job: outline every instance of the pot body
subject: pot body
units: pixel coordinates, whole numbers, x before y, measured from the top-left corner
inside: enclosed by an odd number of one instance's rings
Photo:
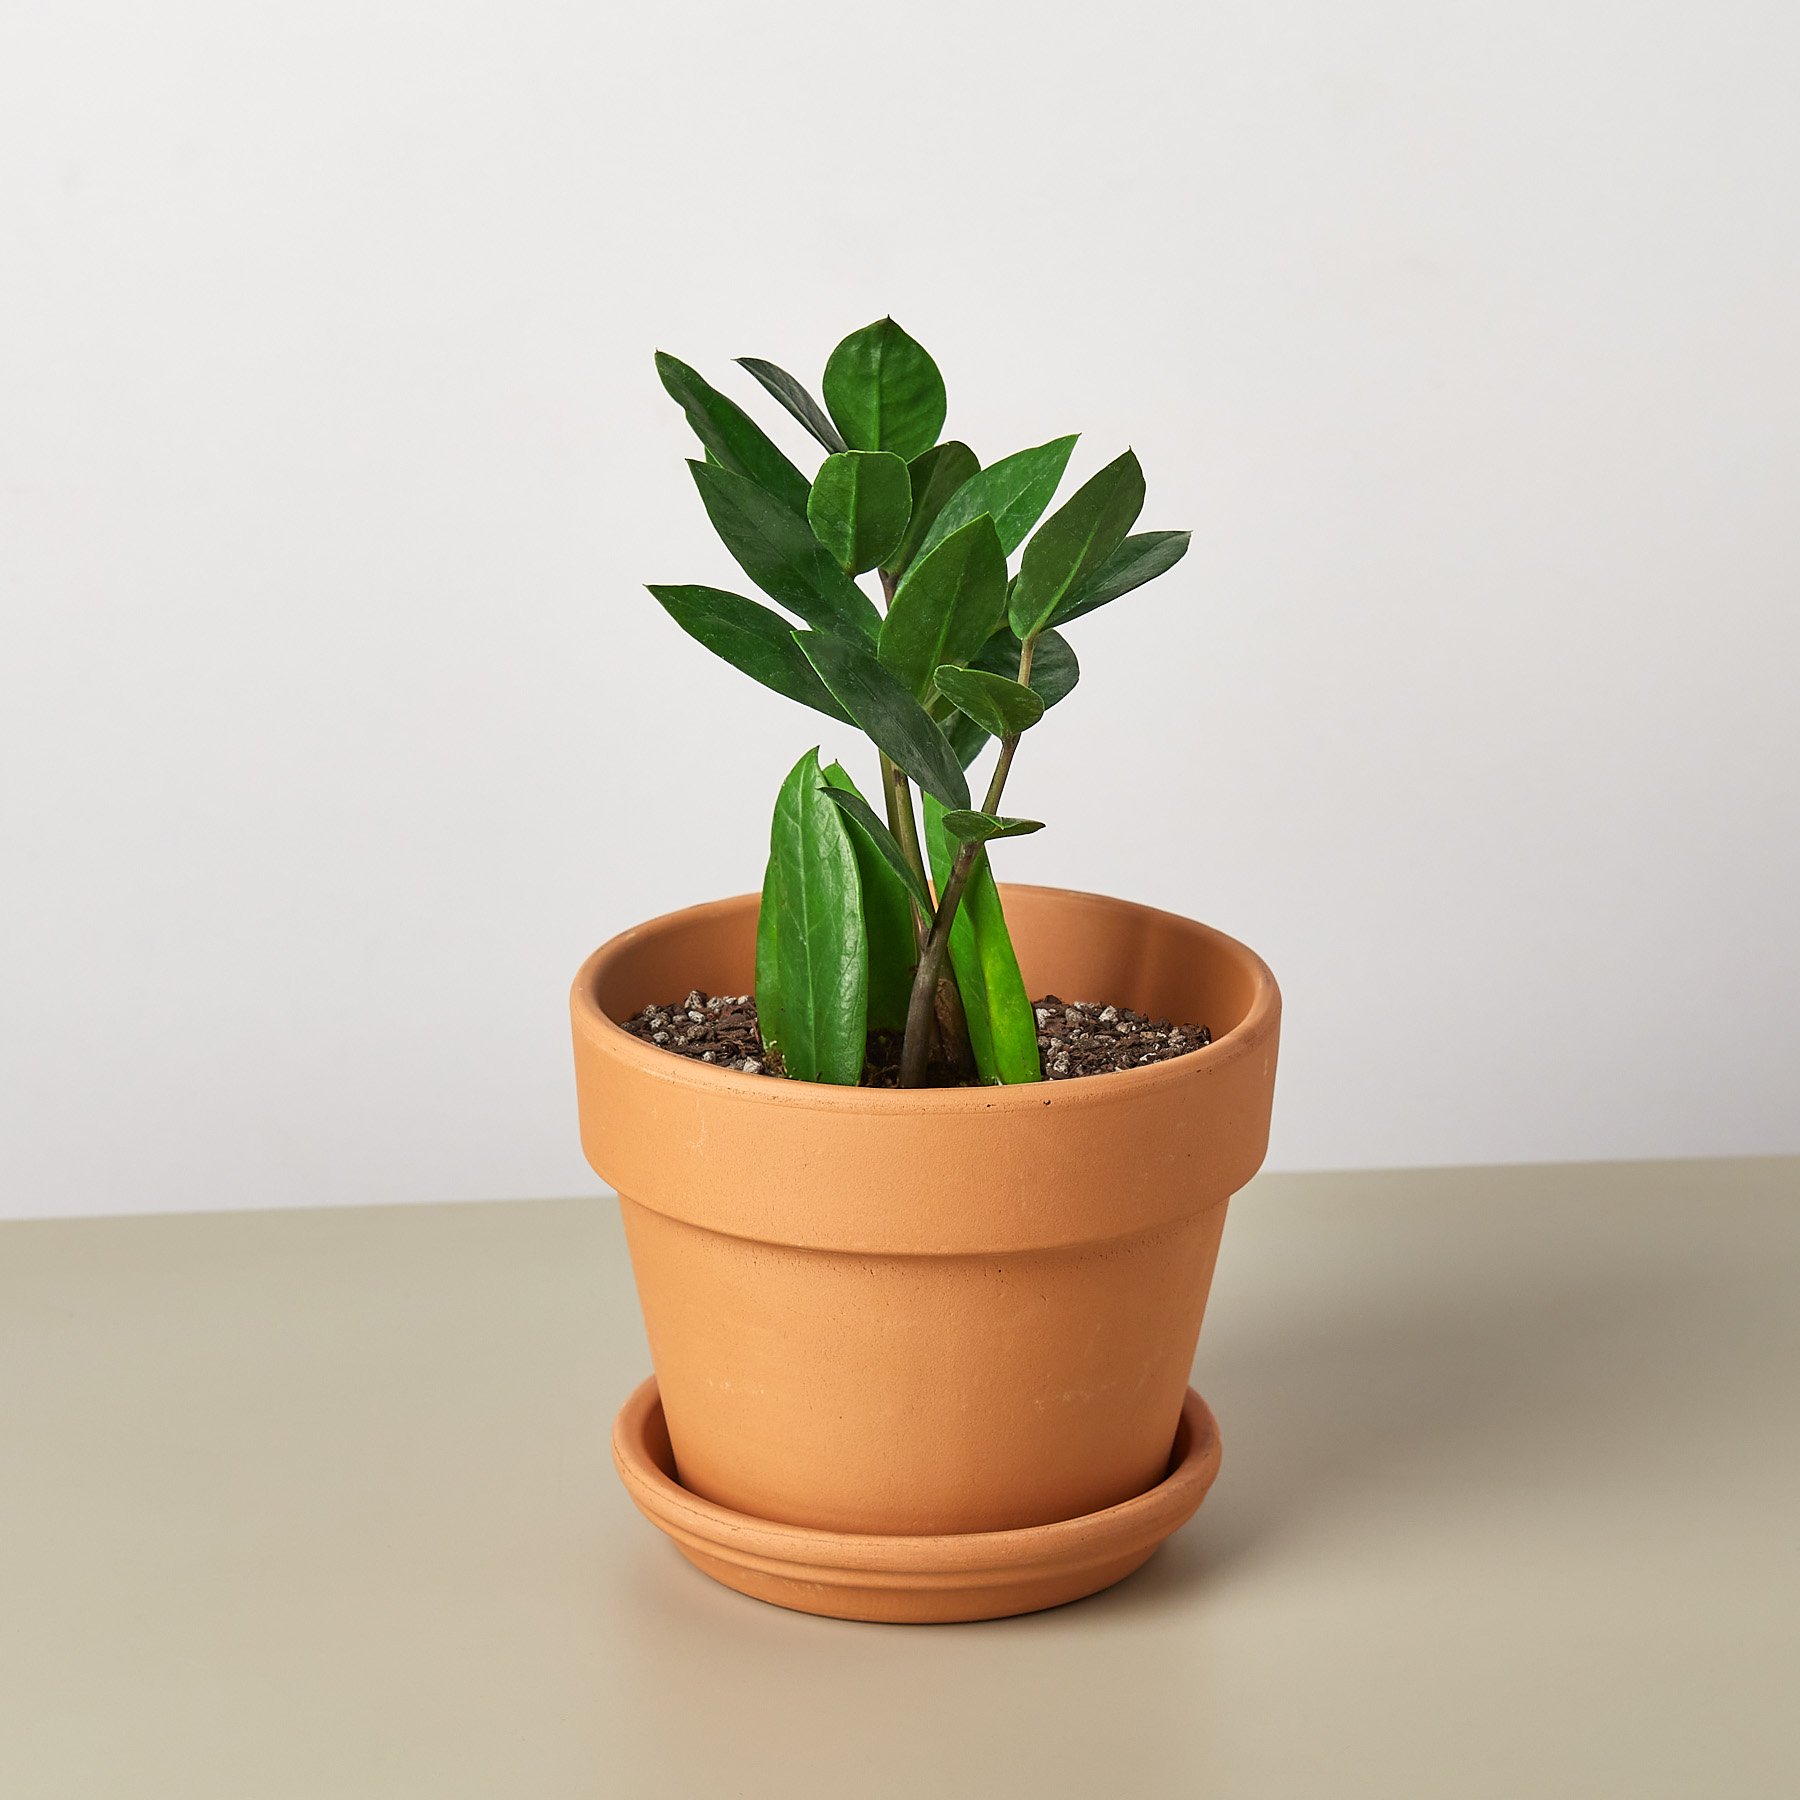
[[[618,1191],[678,1478],[691,1493],[762,1520],[872,1535],[1002,1531],[1079,1517],[1141,1495],[1166,1474],[1230,1195],[1257,1170],[1267,1146],[1280,1002],[1270,971],[1247,948],[1204,926],[1148,907],[1052,889],[1009,887],[1005,904],[1029,991],[1117,1003],[1213,1030],[1209,1048],[1140,1070],[1032,1086],[895,1092],[836,1088],[717,1070],[644,1045],[617,1022],[691,988],[736,994],[752,987],[756,895],[671,914],[613,940],[584,965],[571,996],[583,1146],[595,1170]]]

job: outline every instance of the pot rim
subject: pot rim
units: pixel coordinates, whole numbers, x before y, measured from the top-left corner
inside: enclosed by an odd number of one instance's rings
[[[1280,995],[1273,973],[1253,949],[1213,927],[1168,910],[1092,892],[1037,884],[1003,883],[1001,897],[1028,892],[1173,920],[1204,935],[1249,977],[1254,996],[1242,1020],[1208,1045],[1164,1062],[1064,1081],[954,1088],[881,1089],[808,1082],[719,1068],[667,1052],[634,1036],[602,1009],[596,997],[599,974],[645,934],[680,919],[701,917],[760,900],[756,894],[740,894],[659,915],[614,935],[585,959],[573,983],[570,1002],[577,1023],[605,1053],[631,1065],[640,1075],[694,1091],[757,1097],[767,1104],[860,1113],[977,1112],[1021,1113],[1050,1104],[1051,1092],[1058,1106],[1107,1104],[1144,1096],[1254,1051],[1266,1041],[1279,1019]]]

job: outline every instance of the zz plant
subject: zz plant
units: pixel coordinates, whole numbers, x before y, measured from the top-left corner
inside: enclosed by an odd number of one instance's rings
[[[937,1079],[1021,1083],[1041,1078],[1035,1025],[985,846],[1042,828],[999,810],[1022,737],[1077,684],[1078,662],[1059,628],[1169,570],[1187,550],[1186,531],[1132,532],[1145,498],[1142,469],[1127,449],[1047,517],[1077,439],[1065,436],[983,466],[965,442],[942,439],[947,391],[934,359],[890,318],[850,334],[832,352],[822,376],[823,407],[795,377],[759,358],[739,362],[826,452],[810,479],[738,405],[677,359],[658,353],[657,372],[705,451],[688,465],[711,523],[742,571],[774,606],[708,586],[652,586],[649,590],[684,631],[768,688],[865,733],[877,755],[879,812],[841,767],[808,750],[781,785],[757,928],[755,995],[764,1044],[790,1078],[853,1085],[861,1081],[870,1031],[900,1032],[902,1087]],[[978,807],[966,772],[992,741],[997,747]],[[857,578],[875,574],[879,606]]]

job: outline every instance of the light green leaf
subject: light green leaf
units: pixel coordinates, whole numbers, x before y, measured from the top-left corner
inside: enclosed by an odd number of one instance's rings
[[[1112,555],[1058,605],[1051,619],[1058,626],[1096,609],[1156,578],[1179,562],[1188,549],[1191,534],[1186,531],[1160,531],[1127,536]]]
[[[1026,547],[1008,605],[1014,634],[1024,641],[1048,625],[1061,602],[1114,555],[1139,515],[1144,501],[1144,477],[1135,455],[1130,449],[1090,479],[1040,527]]]
[[[859,831],[928,917],[935,907],[931,895],[888,826],[855,789],[832,779],[833,764],[825,770],[826,778],[831,785],[829,795],[851,821],[854,828],[853,838]]]
[[[1009,556],[1024,540],[1053,497],[1078,438],[1072,435],[1008,456],[971,476],[949,499],[926,534],[920,554],[984,511],[993,519],[1005,553]]]
[[[790,1078],[844,1085],[858,1084],[866,1049],[868,964],[858,864],[847,826],[826,795],[816,749],[803,756],[783,784],[775,810],[771,846],[776,867],[774,949],[777,971],[777,1048]]]
[[[1004,618],[1007,580],[1005,557],[990,517],[980,514],[920,558],[901,581],[881,626],[877,649],[882,663],[921,698],[929,692],[933,671],[942,663],[963,661],[977,652]]]
[[[882,617],[868,596],[847,576],[818,541],[802,513],[797,514],[747,478],[721,467],[690,461],[689,467],[713,526],[743,570],[763,593],[791,610],[815,628],[874,642]]]
[[[935,445],[946,415],[945,385],[934,362],[925,350],[889,317],[853,333],[834,349],[826,367],[822,386],[827,409],[850,449],[887,450],[909,461]]]
[[[799,632],[794,636],[829,690],[869,738],[920,787],[953,807],[967,807],[970,798],[962,768],[941,729],[919,702],[865,647],[818,632]]]
[[[912,501],[908,466],[892,453],[852,451],[828,457],[815,479],[805,509],[814,534],[849,576],[878,567],[897,546],[906,529]]]
[[[953,440],[938,444],[909,463],[912,500],[911,517],[901,544],[886,565],[891,575],[901,575],[915,559],[927,533],[953,494],[980,470],[978,459],[966,444]]]
[[[1003,907],[984,849],[979,849],[951,928],[949,954],[967,1019],[972,1050],[983,1081],[1032,1083],[1042,1078],[1035,1019],[1006,924]],[[925,802],[926,839],[935,880],[941,889],[947,883],[955,849],[943,823],[945,809],[928,796]]]
[[[843,722],[851,723],[793,639],[792,621],[755,601],[712,587],[650,585],[649,591],[682,629],[713,652],[770,689]]]
[[[993,737],[1018,736],[1043,718],[1045,700],[1032,688],[1009,678],[981,670],[946,665],[935,670],[935,684],[938,692]]]
[[[777,365],[758,358],[738,358],[738,362],[830,453],[840,453],[848,448],[841,435],[802,383]]]
[[[945,812],[942,819],[943,827],[949,835],[964,843],[984,843],[993,839],[1019,837],[1032,834],[1042,829],[1044,822],[990,814],[977,810],[958,809]]]
[[[805,476],[742,409],[676,358],[657,351],[655,364],[666,391],[680,404],[712,462],[750,480],[782,502],[792,512],[805,514],[808,486]]]
[[[910,894],[922,885],[884,824],[877,818],[844,769],[836,761],[824,768],[825,794],[851,822],[850,836],[859,870],[868,961],[867,1025],[870,1030],[904,1030],[919,951]]]
[[[1078,684],[1079,667],[1074,651],[1059,633],[1049,629],[1038,636],[1028,685],[1043,699],[1046,709],[1060,702]],[[1012,679],[1017,675],[1021,646],[1007,626],[994,634],[969,666]],[[989,741],[989,734],[964,713],[954,711],[943,721],[945,732],[965,769]]]

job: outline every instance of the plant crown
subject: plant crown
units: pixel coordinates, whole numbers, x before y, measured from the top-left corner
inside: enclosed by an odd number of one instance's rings
[[[651,586],[650,592],[685,632],[767,688],[863,732],[875,751],[875,805],[841,766],[808,749],[783,782],[775,806],[756,938],[755,995],[764,1043],[789,1078],[852,1085],[862,1080],[869,1032],[900,1033],[902,1086],[938,1079],[1015,1083],[1040,1079],[1036,1026],[989,863],[987,844],[1042,829],[999,810],[1020,741],[1077,685],[1079,664],[1060,628],[1168,571],[1187,550],[1187,531],[1133,532],[1145,497],[1142,469],[1127,449],[1047,515],[1077,439],[1065,436],[982,465],[966,443],[945,439],[946,386],[930,354],[890,318],[845,337],[825,363],[821,403],[794,376],[759,358],[739,363],[826,453],[808,477],[739,405],[673,357],[658,353],[656,369],[704,449],[688,466],[711,524],[747,578],[771,604],[708,586]],[[978,805],[966,772],[991,742],[998,746]],[[881,605],[857,581],[875,573]]]

